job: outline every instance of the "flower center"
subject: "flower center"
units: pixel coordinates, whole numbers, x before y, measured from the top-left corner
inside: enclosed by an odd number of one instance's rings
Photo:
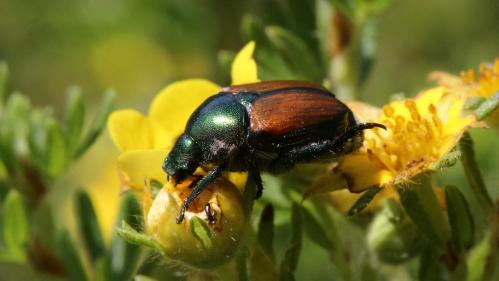
[[[445,139],[442,121],[437,113],[436,107],[432,104],[428,106],[426,114],[422,114],[416,105],[416,101],[411,98],[399,104],[391,104],[384,107],[381,122],[386,125],[388,131],[376,130],[371,130],[372,133],[366,133],[366,139],[368,152],[371,157],[374,157],[389,170],[396,174],[406,170],[419,169],[433,162],[439,158],[439,149],[441,146],[441,142]]]

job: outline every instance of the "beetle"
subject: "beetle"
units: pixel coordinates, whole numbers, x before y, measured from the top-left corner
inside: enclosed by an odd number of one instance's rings
[[[302,81],[266,81],[223,88],[205,101],[192,113],[184,131],[178,138],[173,148],[163,163],[163,170],[178,183],[192,175],[198,167],[208,165],[214,167],[195,183],[189,196],[184,200],[176,222],[181,223],[188,207],[205,188],[225,171],[247,171],[257,186],[256,198],[261,196],[263,188],[260,172],[264,171],[275,174],[289,170],[296,164],[337,158],[342,155],[350,153],[361,147],[363,139],[363,130],[371,129],[376,127],[386,129],[384,125],[376,123],[358,123],[350,109],[325,88],[315,83]],[[213,218],[207,205],[206,212],[212,224]]]

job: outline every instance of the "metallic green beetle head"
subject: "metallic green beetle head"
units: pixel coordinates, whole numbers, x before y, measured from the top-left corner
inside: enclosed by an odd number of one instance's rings
[[[173,148],[168,156],[165,160],[163,164],[163,169],[168,175],[172,177],[178,182],[182,181],[189,176],[192,175],[199,165],[200,161],[199,160],[202,156],[201,151],[197,144],[193,141],[191,137],[186,134],[182,134],[177,140]]]

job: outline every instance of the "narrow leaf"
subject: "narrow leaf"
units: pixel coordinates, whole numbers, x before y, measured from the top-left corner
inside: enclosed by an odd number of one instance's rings
[[[47,137],[46,160],[46,164],[45,168],[48,175],[52,178],[56,178],[64,172],[67,167],[68,159],[68,153],[66,144],[60,127],[56,120],[52,118],[48,118],[46,125]]]
[[[474,233],[474,223],[472,215],[466,199],[456,186],[447,186],[445,190],[445,196],[447,204],[447,209],[449,221],[451,228],[453,243],[458,253],[470,247],[473,241]]]
[[[152,237],[140,232],[138,232],[127,223],[123,220],[121,226],[116,229],[118,235],[129,243],[137,245],[145,246],[155,250],[161,254],[163,254],[163,250],[160,244]]]
[[[429,247],[420,257],[420,263],[418,275],[418,280],[425,281],[437,281],[446,280],[445,275],[446,271],[442,263],[439,259],[440,255],[438,249],[433,247]]]
[[[82,155],[94,142],[98,137],[102,131],[106,124],[107,119],[114,107],[115,95],[114,91],[109,90],[105,93],[101,102],[100,107],[95,118],[92,123],[89,130],[83,140],[79,144],[75,152],[74,157],[78,157]]]
[[[249,251],[247,247],[242,247],[238,254],[236,258],[236,264],[238,276],[238,280],[241,281],[248,281],[250,280],[248,268]]]
[[[408,184],[399,184],[397,187],[400,197],[401,202],[406,212],[415,224],[417,225],[421,232],[427,235],[429,239],[439,246],[443,246],[450,237],[450,232],[448,224],[440,207],[431,185],[429,176],[425,174],[418,178],[414,179],[414,183]]]
[[[327,233],[322,226],[310,212],[306,208],[302,208],[303,223],[304,231],[310,239],[322,248],[328,251],[334,251],[335,247],[334,243],[332,242]]]
[[[0,61],[0,108],[2,107],[4,102],[6,91],[6,87],[8,76],[8,66],[6,62],[4,61]]]
[[[478,120],[482,120],[486,118],[491,114],[496,111],[499,106],[499,91],[494,94],[488,99],[480,104],[476,110],[474,112]]]
[[[269,257],[273,260],[275,256],[274,253],[274,210],[271,204],[267,204],[262,212],[258,228],[258,241],[261,246]]]
[[[76,194],[76,214],[77,212],[79,230],[83,238],[86,247],[90,254],[90,256],[94,262],[105,253],[105,246],[95,211],[93,206],[91,200],[86,192],[82,191],[78,191]]]
[[[65,134],[66,142],[69,152],[73,155],[77,146],[78,145],[83,128],[85,115],[85,108],[84,104],[81,90],[79,87],[73,86],[68,89],[66,95],[65,118]]]
[[[318,82],[322,82],[322,71],[321,66],[313,54],[313,53],[303,40],[287,30],[277,26],[270,26],[265,28],[265,33],[272,44],[288,63],[295,73],[299,74],[304,79]]]
[[[201,245],[204,249],[208,249],[212,247],[213,245],[212,238],[213,240],[213,234],[210,228],[206,222],[202,219],[198,217],[194,217],[190,219],[190,230],[193,236],[199,241]]]
[[[87,280],[86,274],[79,255],[77,248],[72,240],[68,231],[67,230],[63,230],[58,240],[60,255],[62,257],[61,261],[64,263],[68,276],[68,280],[73,281],[83,281]]]
[[[138,268],[140,259],[141,250],[138,245],[132,245],[118,236],[114,236],[111,245],[111,249],[106,264],[107,280],[130,280]],[[124,220],[137,231],[140,231],[141,212],[139,204],[132,193],[124,193],[118,218],[118,223]]]
[[[280,280],[296,280],[294,275],[297,267],[299,256],[301,251],[302,243],[302,220],[301,215],[300,208],[297,204],[293,204],[292,211],[291,225],[292,229],[292,236],[290,245],[288,249],[286,250],[285,255],[280,267]]]
[[[26,245],[28,238],[28,218],[22,196],[17,190],[11,190],[7,195],[3,203],[2,213],[3,231],[3,239],[7,250],[12,260],[19,261],[24,261],[26,254]]]
[[[468,266],[468,276],[467,281],[474,281],[487,280],[484,275],[486,269],[488,257],[491,251],[491,241],[490,233],[487,233],[484,237],[470,252],[468,256],[467,262]]]
[[[478,108],[486,99],[487,98],[481,97],[472,97],[467,99],[465,104],[464,107],[467,110],[474,110]]]
[[[431,169],[436,170],[454,166],[461,158],[461,151],[458,149],[454,149],[448,153],[435,164],[433,166]]]
[[[368,205],[382,189],[378,187],[374,187],[376,188],[371,188],[364,192],[361,196],[354,204],[350,209],[348,213],[349,217],[355,215],[361,211],[368,206]]]
[[[459,147],[462,155],[461,160],[469,184],[480,205],[485,213],[489,213],[493,209],[493,205],[492,200],[488,192],[476,159],[474,149],[474,142],[469,133],[464,133],[459,143]]]

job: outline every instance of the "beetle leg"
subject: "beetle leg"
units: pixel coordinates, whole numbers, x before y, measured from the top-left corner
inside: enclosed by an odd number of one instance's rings
[[[254,166],[250,169],[249,173],[253,180],[257,188],[256,191],[255,195],[255,199],[259,199],[262,195],[263,191],[263,184],[261,176],[259,169],[255,166]]]
[[[216,213],[212,211],[210,203],[207,203],[205,206],[205,212],[207,216],[208,220],[208,222],[210,225],[214,225],[216,221],[215,217]]]
[[[176,220],[177,224],[180,224],[184,218],[185,212],[193,201],[195,200],[204,189],[218,177],[220,176],[223,169],[224,169],[224,165],[220,165],[215,167],[215,168],[208,172],[208,174],[198,181],[187,198],[184,201],[178,216],[177,215]]]
[[[258,166],[253,159],[255,159],[254,154],[255,156],[255,151],[254,149],[250,149],[251,160],[248,161],[248,168],[249,176],[254,182],[256,186],[255,200],[256,199],[258,199],[262,196],[263,192],[263,182],[261,176],[260,170]]]
[[[357,136],[362,130],[371,129],[376,127],[386,129],[384,125],[376,123],[361,123],[354,126],[342,135],[334,140],[325,140],[320,142],[310,143],[306,145],[292,149],[292,150],[276,159],[271,165],[271,170],[279,171],[292,166],[296,163],[313,161],[319,159],[325,155],[334,155],[340,153],[344,150],[344,146],[347,141]]]

